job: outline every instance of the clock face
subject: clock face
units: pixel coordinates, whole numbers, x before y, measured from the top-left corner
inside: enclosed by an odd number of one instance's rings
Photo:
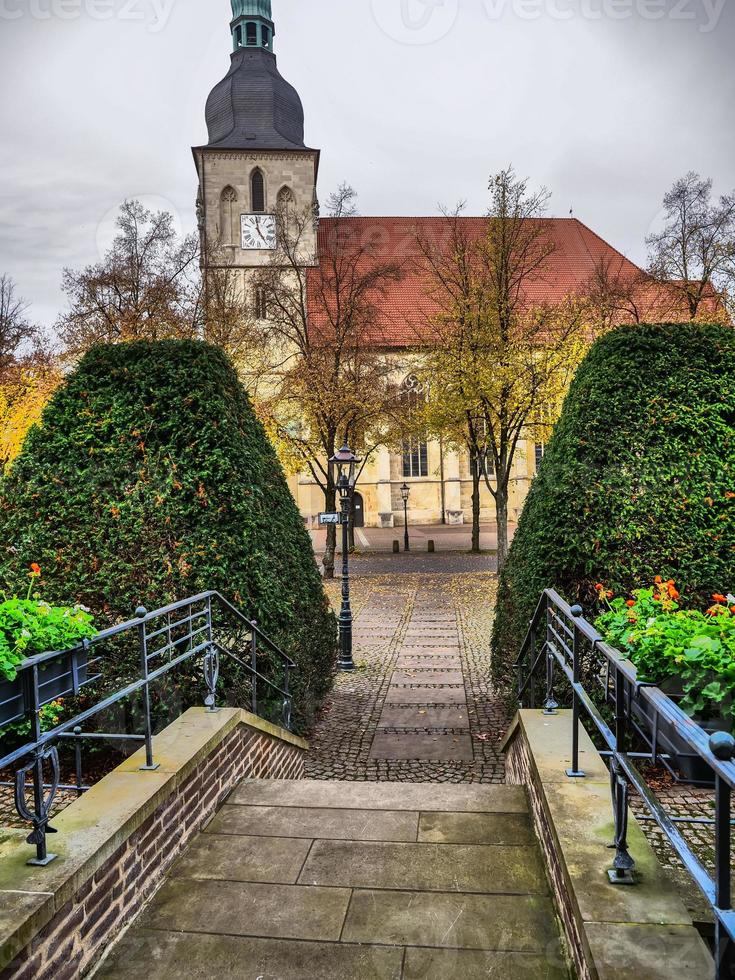
[[[246,250],[272,250],[276,248],[276,215],[258,214],[242,214],[241,222],[242,248]]]

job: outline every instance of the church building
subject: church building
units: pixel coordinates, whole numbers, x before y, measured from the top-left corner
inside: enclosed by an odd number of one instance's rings
[[[318,218],[317,185],[320,151],[305,144],[303,107],[297,91],[280,75],[274,50],[276,34],[270,0],[232,0],[232,50],[230,71],[213,89],[205,106],[209,142],[193,150],[199,180],[198,217],[203,241],[215,241],[228,266],[240,273],[246,297],[252,295],[255,316],[267,315],[264,300],[248,280],[269,264],[277,242],[277,212],[285,204],[301,211],[313,206],[316,220],[303,248],[303,264],[319,275],[320,246],[329,232],[330,218]],[[471,523],[472,476],[468,456],[451,450],[437,440],[407,439],[401,452],[379,449],[361,475],[355,508],[356,525],[392,527],[403,523],[402,484],[410,485],[409,521],[414,524]],[[540,289],[539,301],[559,300],[585,285],[600,266],[614,267],[618,281],[638,282],[643,272],[575,218],[549,219],[548,228],[554,247]],[[382,304],[378,343],[409,393],[412,386],[411,362],[417,355],[417,333],[412,319],[427,288],[414,264],[414,269],[386,289]],[[448,219],[440,217],[346,218],[355,241],[368,234],[383,254],[399,262],[409,254],[418,232],[425,239],[441,240]],[[544,450],[533,441],[523,444],[516,456],[509,503],[510,522],[516,521]],[[323,493],[308,473],[291,479],[292,489],[307,526],[315,526],[324,507]],[[493,499],[485,486],[481,486],[481,521],[493,524],[495,517]],[[476,218],[480,235],[488,219]]]

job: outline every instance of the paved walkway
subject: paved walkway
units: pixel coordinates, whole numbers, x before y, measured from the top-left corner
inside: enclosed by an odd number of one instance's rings
[[[310,738],[311,748],[307,762],[307,776],[324,779],[420,782],[504,782],[504,769],[498,746],[508,721],[503,705],[493,695],[489,679],[490,635],[496,580],[490,572],[453,572],[450,557],[436,558],[443,572],[385,576],[360,574],[353,583],[355,620],[354,644],[357,672],[338,675],[331,699]],[[327,584],[334,602],[338,601],[337,582]]]
[[[97,975],[104,978],[166,980],[176,977],[252,980],[446,980],[561,980],[566,979],[555,915],[522,788],[488,786],[374,785],[299,781],[247,781],[235,790],[209,827],[195,839],[133,929],[123,937]]]

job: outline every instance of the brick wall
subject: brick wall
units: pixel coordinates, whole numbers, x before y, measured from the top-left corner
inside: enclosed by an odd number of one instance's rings
[[[304,749],[240,725],[229,732],[209,756],[205,758],[102,867],[80,887],[74,896],[0,975],[0,980],[38,980],[42,977],[63,980],[80,976],[94,961],[106,944],[127,924],[159,887],[167,870],[189,840],[208,822],[233,787],[245,777],[303,779]]]
[[[542,850],[548,881],[553,893],[557,911],[562,921],[568,954],[574,963],[575,975],[581,980],[596,980],[597,974],[592,974],[589,967],[592,958],[585,946],[577,918],[574,913],[572,894],[566,883],[560,859],[560,847],[555,837],[551,820],[543,804],[543,791],[535,768],[532,764],[529,745],[519,732],[507,745],[505,761],[507,785],[526,785],[531,807],[536,834]]]

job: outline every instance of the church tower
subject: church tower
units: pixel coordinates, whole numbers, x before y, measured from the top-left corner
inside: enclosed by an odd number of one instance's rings
[[[193,149],[199,180],[197,207],[206,265],[224,265],[243,270],[243,283],[247,294],[249,274],[269,263],[277,243],[276,213],[280,206],[292,207],[297,213],[316,206],[316,183],[320,153],[304,144],[304,112],[298,92],[279,74],[274,48],[275,29],[270,0],[232,0],[233,18],[230,25],[233,48],[229,73],[213,89],[205,105],[209,142]],[[316,262],[316,221],[312,235],[303,242],[305,266]]]

